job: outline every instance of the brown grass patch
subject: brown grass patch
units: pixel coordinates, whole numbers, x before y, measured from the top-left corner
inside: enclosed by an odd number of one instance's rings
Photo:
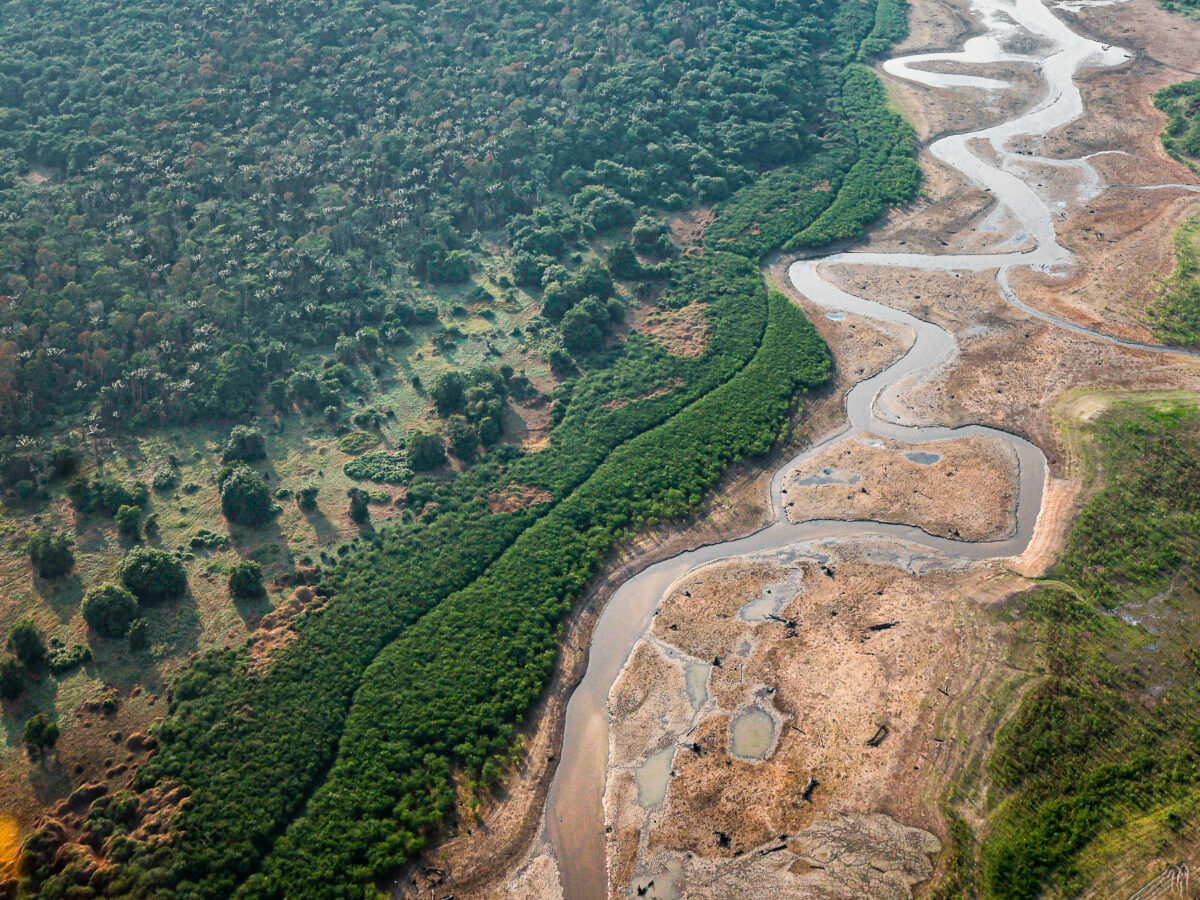
[[[678,309],[664,310],[651,307],[638,307],[631,312],[631,329],[656,339],[674,356],[695,357],[703,353],[707,346],[709,326],[701,304],[690,304]]]
[[[511,484],[501,490],[490,492],[488,496],[489,508],[493,514],[512,512],[553,500],[553,496],[547,491],[527,485]]]
[[[279,650],[288,645],[297,636],[291,625],[304,611],[312,606],[317,596],[309,586],[301,586],[271,611],[262,618],[258,630],[247,639],[251,659],[247,670],[252,674],[262,674],[269,666],[271,657]]]
[[[670,393],[684,383],[681,379],[675,378],[659,387],[631,398],[616,398],[601,405],[603,409],[620,409],[631,403],[664,395]]]
[[[672,239],[675,244],[685,249],[685,254],[689,250],[700,250],[707,226],[715,220],[715,215],[709,207],[697,207],[678,215],[669,220],[668,224]]]

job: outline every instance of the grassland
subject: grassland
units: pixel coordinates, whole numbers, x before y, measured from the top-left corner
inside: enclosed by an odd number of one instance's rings
[[[1087,501],[1073,527],[1064,557],[1045,586],[1021,599],[1015,629],[1040,645],[1042,676],[997,735],[994,752],[981,778],[988,789],[987,825],[976,835],[952,809],[951,857],[937,896],[1026,900],[1046,896],[1074,897],[1087,890],[1111,891],[1114,872],[1139,872],[1156,860],[1171,859],[1196,838],[1200,791],[1200,662],[1194,647],[1200,628],[1200,586],[1194,566],[1200,546],[1200,411],[1193,395],[1113,398],[1109,410],[1081,428],[1090,466],[1100,474],[1103,486]]]

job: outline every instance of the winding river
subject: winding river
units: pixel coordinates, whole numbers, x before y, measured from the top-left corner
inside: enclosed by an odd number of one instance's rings
[[[999,125],[942,138],[931,145],[930,153],[994,195],[997,213],[1014,223],[1010,236],[993,251],[975,254],[846,252],[793,262],[788,275],[802,295],[832,312],[849,313],[911,327],[916,338],[904,356],[882,372],[853,386],[847,397],[847,428],[786,462],[775,473],[769,488],[774,523],[747,537],[687,551],[648,568],[623,584],[609,601],[594,631],[586,673],[568,703],[561,757],[546,802],[545,833],[558,863],[566,900],[598,900],[607,896],[603,801],[608,745],[607,698],[636,641],[647,631],[658,603],[674,582],[703,565],[811,541],[862,536],[891,537],[960,559],[981,560],[1019,555],[1030,542],[1041,506],[1048,468],[1041,449],[1014,434],[974,424],[958,428],[902,425],[888,413],[887,392],[902,382],[909,391],[933,376],[956,356],[956,341],[946,330],[898,309],[842,291],[822,278],[822,271],[835,266],[863,265],[946,271],[994,271],[1004,299],[1031,316],[1103,341],[1154,352],[1181,352],[1127,341],[1093,331],[1024,305],[1011,288],[1007,273],[1016,266],[1050,273],[1065,272],[1073,257],[1058,243],[1055,227],[1066,203],[1041,196],[1030,183],[1036,180],[1030,164],[1076,170],[1080,203],[1102,190],[1099,177],[1087,160],[1053,160],[1009,150],[1015,138],[1039,138],[1081,116],[1082,98],[1073,78],[1082,68],[1120,65],[1131,57],[1126,51],[1084,38],[1070,30],[1041,0],[975,0],[972,8],[984,33],[967,41],[959,52],[927,53],[889,61],[882,66],[890,75],[935,88],[996,92],[1010,86],[1000,79],[929,71],[924,65],[1010,63],[1038,70],[1046,90],[1030,109]],[[787,473],[830,446],[867,431],[912,444],[979,435],[1003,441],[1013,448],[1020,464],[1015,533],[1002,540],[967,542],[937,537],[915,527],[867,521],[787,521],[782,490]],[[1006,39],[1019,33],[1035,38],[1036,53],[1007,53]],[[989,148],[986,158],[971,151],[972,146]]]

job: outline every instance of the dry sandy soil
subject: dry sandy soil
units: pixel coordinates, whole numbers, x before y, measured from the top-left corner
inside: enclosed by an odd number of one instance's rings
[[[950,365],[924,383],[900,383],[879,399],[883,409],[904,422],[991,425],[1018,433],[1043,447],[1051,466],[1034,540],[1021,558],[962,567],[903,544],[844,543],[794,548],[787,554],[726,563],[696,572],[671,591],[610,694],[610,766],[605,803],[611,895],[667,896],[673,886],[689,897],[903,898],[922,893],[936,867],[945,829],[941,806],[948,784],[986,756],[995,729],[1033,675],[1030,649],[1018,644],[996,610],[1054,564],[1084,489],[1059,424],[1093,414],[1082,397],[1088,389],[1200,389],[1200,362],[1127,349],[1042,322],[1004,303],[991,273],[957,274],[843,268],[823,273],[835,284],[935,322],[956,336],[960,350]],[[1164,118],[1148,103],[1151,92],[1200,69],[1200,26],[1165,13],[1148,0],[1130,1],[1066,15],[1078,31],[1136,52],[1127,65],[1081,76],[1085,116],[1029,148],[1054,159],[1090,157],[1100,177],[1100,193],[1074,203],[1077,174],[1055,167],[1028,168],[1046,197],[1067,200],[1058,233],[1078,259],[1070,274],[1055,279],[1014,272],[1013,285],[1029,305],[1116,336],[1148,340],[1143,314],[1156,282],[1171,271],[1170,231],[1200,207],[1200,198],[1178,189],[1142,190],[1139,185],[1196,181],[1157,142]],[[837,385],[810,407],[788,446],[761,470],[736,472],[705,518],[683,530],[644,539],[615,562],[568,629],[563,659],[521,770],[472,827],[434,853],[456,897],[561,898],[556,862],[538,835],[542,802],[558,744],[566,694],[581,674],[589,632],[608,595],[633,572],[682,548],[751,530],[764,520],[767,472],[788,450],[834,432],[844,421],[841,401],[848,386],[888,364],[913,335],[853,317],[834,322],[790,288],[783,259],[766,267],[767,279],[799,302],[827,340],[835,358]],[[799,517],[868,517],[917,525],[934,533],[989,538],[1011,529],[1013,461],[1006,451],[976,438],[924,447],[870,446],[861,435],[812,460],[787,486]],[[866,249],[939,252],[989,249],[1012,230],[987,195],[922,152],[923,195],[871,232]],[[1013,65],[982,72],[1018,85],[1008,93],[943,92],[884,78],[924,143],[946,133],[995,123],[1034,102],[1043,88],[1032,73]],[[915,0],[903,54],[958,46],[974,27],[959,0]],[[748,760],[733,751],[732,724],[754,708],[765,758]],[[917,465],[902,454],[917,449],[941,454],[933,465]],[[419,875],[399,889],[410,896],[430,896]],[[777,617],[747,621],[746,604]],[[841,484],[796,483],[825,473]]]
[[[1017,458],[1009,446],[998,441],[977,436],[920,444],[906,444],[867,433],[841,442],[806,461],[785,480],[785,506],[791,522],[823,518],[877,521],[915,525],[930,533],[965,540],[992,540],[1009,536],[1015,526]]]

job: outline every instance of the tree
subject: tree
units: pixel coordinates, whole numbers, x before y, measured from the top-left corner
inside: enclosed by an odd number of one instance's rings
[[[22,693],[25,687],[24,678],[24,670],[16,658],[9,655],[0,658],[0,697],[7,699],[14,699]]]
[[[137,507],[125,505],[119,507],[114,516],[114,520],[119,532],[123,535],[136,539],[140,537],[140,530],[141,510]]]
[[[500,425],[496,418],[490,416],[486,416],[480,420],[478,427],[478,432],[481,442],[486,446],[491,446],[497,442],[501,436],[502,430]]]
[[[435,384],[430,393],[439,416],[445,418],[453,413],[461,411],[465,402],[466,381],[463,375],[456,371],[452,371],[442,375]]]
[[[36,756],[46,749],[55,745],[59,736],[59,726],[53,722],[43,713],[37,713],[30,717],[23,726],[22,738],[31,756]]]
[[[73,549],[73,541],[66,532],[52,532],[46,529],[40,529],[31,536],[28,546],[28,550],[33,567],[40,577],[47,579],[58,578],[70,571],[74,564]]]
[[[287,381],[281,377],[270,382],[267,387],[266,396],[268,404],[277,411],[285,412],[291,407],[291,396]]]
[[[451,449],[455,456],[464,462],[469,462],[474,456],[480,444],[480,435],[464,416],[452,416],[448,423],[448,431]]]
[[[626,241],[618,241],[609,248],[606,255],[607,265],[612,274],[619,278],[626,279],[635,278],[641,274],[642,268],[641,264],[632,245]]]
[[[229,521],[239,524],[250,526],[260,525],[268,520],[274,512],[274,508],[269,489],[265,481],[246,466],[237,466],[230,471],[221,484],[221,494],[222,510]]]
[[[435,433],[422,430],[414,430],[407,438],[406,447],[409,466],[415,471],[427,471],[443,464],[447,461],[443,439]]]
[[[46,657],[46,649],[42,633],[33,621],[27,617],[16,622],[10,630],[7,645],[21,663],[28,668],[35,668],[44,662]]]
[[[187,575],[182,563],[173,555],[159,548],[136,547],[119,563],[118,574],[123,585],[142,603],[152,603],[175,598],[182,595],[187,590]]]
[[[369,494],[364,490],[360,488],[350,488],[347,493],[350,500],[349,513],[350,518],[355,522],[361,524],[368,522],[370,517],[368,504],[369,500]]]
[[[89,589],[84,597],[81,610],[85,622],[99,634],[107,638],[118,638],[127,634],[131,624],[138,615],[139,607],[136,597],[126,588],[111,582],[104,582]]]
[[[234,598],[244,600],[262,598],[266,593],[262,580],[262,573],[260,564],[252,560],[244,560],[231,566],[228,582],[230,593]]]
[[[238,461],[249,462],[265,459],[266,455],[266,444],[264,436],[259,429],[243,425],[237,425],[232,430],[225,444],[222,457],[224,462]]]
[[[602,346],[604,334],[591,311],[583,303],[567,312],[562,321],[561,331],[564,347],[575,356],[580,356],[594,352]]]

